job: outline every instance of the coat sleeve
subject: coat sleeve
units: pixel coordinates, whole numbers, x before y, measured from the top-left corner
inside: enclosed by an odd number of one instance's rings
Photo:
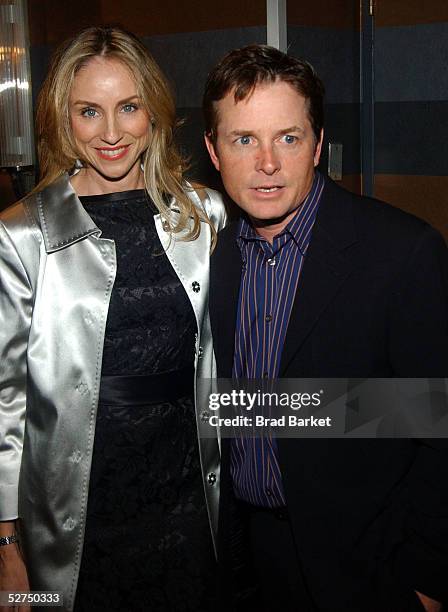
[[[27,345],[32,313],[33,294],[29,278],[13,242],[4,225],[0,222],[0,520],[15,520],[18,516],[18,484],[23,442],[26,405]]]
[[[446,395],[448,383],[448,250],[441,236],[427,225],[416,243],[397,282],[392,309],[390,332],[391,361],[397,376],[438,378],[437,386],[444,385]],[[440,601],[448,601],[448,440],[441,438],[415,440],[418,450],[415,461],[406,479],[408,487],[406,537],[396,556],[396,570],[411,588]]]

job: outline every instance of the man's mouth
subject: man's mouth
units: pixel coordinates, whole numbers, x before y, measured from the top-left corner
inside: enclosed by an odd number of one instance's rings
[[[254,187],[254,190],[261,193],[272,193],[277,191],[283,188],[283,186],[281,185],[266,185],[264,186]]]

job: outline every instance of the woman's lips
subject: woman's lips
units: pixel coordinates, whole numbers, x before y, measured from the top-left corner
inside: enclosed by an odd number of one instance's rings
[[[124,146],[109,148],[98,148],[96,149],[98,156],[102,159],[109,161],[113,161],[118,160],[124,157],[127,153],[130,145],[124,145]]]

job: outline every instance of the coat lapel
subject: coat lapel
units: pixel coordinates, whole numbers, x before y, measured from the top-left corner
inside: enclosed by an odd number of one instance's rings
[[[292,311],[282,355],[279,375],[284,376],[291,362],[299,351],[303,343],[311,332],[324,311],[354,268],[355,262],[351,248],[357,241],[353,213],[352,199],[348,193],[341,190],[327,179],[312,235]]]

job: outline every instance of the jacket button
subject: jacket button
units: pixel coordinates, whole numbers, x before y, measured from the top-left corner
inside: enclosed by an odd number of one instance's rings
[[[217,478],[215,473],[212,472],[207,475],[207,481],[209,485],[213,486],[216,482]]]
[[[202,422],[207,422],[210,416],[210,413],[207,411],[205,410],[201,412],[200,418]]]
[[[78,449],[77,449],[73,451],[73,453],[69,456],[69,460],[71,463],[78,464],[79,464],[82,458],[82,454],[80,450]]]
[[[200,286],[199,282],[195,281],[193,281],[191,287],[192,285],[192,290],[196,293],[198,293],[200,290]]]
[[[90,393],[89,389],[87,385],[84,381],[80,381],[76,386],[75,389],[83,396]]]
[[[76,521],[71,517],[68,517],[64,523],[63,524],[63,529],[70,531],[73,530],[76,525]]]

